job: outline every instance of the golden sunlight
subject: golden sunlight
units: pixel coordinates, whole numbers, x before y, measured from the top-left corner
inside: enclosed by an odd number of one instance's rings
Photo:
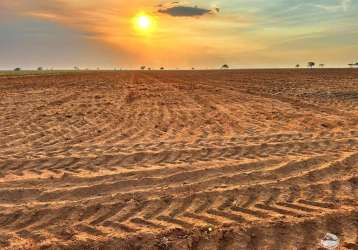
[[[146,30],[150,29],[152,25],[152,22],[151,17],[150,17],[146,15],[139,15],[137,18],[136,24],[139,29]]]

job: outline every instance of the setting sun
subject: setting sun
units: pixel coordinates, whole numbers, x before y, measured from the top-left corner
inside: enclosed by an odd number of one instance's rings
[[[151,26],[152,22],[150,17],[145,15],[140,15],[139,17],[138,15],[137,22],[137,27],[143,30],[148,30]]]

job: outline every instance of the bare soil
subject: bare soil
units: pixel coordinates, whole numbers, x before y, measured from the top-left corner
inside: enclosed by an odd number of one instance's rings
[[[236,250],[243,249],[320,249],[320,241],[328,231],[341,239],[339,249],[358,249],[358,69],[323,69],[319,70],[239,70],[217,71],[153,71],[91,72],[72,74],[0,77],[0,249],[146,249]]]

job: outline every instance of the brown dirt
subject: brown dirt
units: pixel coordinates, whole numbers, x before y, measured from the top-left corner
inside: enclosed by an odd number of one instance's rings
[[[68,75],[7,77],[0,77],[0,249],[195,249],[199,250],[260,249],[319,249],[319,241],[328,232],[336,234],[340,239],[340,249],[358,249],[358,69],[282,70],[123,72],[80,73]]]

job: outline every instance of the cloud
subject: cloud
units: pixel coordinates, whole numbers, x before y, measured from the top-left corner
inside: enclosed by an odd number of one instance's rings
[[[201,8],[197,7],[179,6],[175,6],[173,7],[163,8],[158,10],[158,12],[172,16],[177,17],[195,17],[202,16],[213,13],[213,11],[209,9]]]
[[[347,11],[351,5],[352,3],[352,1],[350,0],[340,0],[340,4],[345,12],[346,11]]]
[[[332,60],[342,57],[351,58],[357,46],[352,40],[342,42],[335,40],[348,35],[357,30],[353,13],[358,6],[351,0],[316,0],[306,1],[294,0],[290,1],[280,0],[273,1],[259,0],[212,0],[208,1],[200,0],[134,0],[130,1],[102,0],[100,5],[98,1],[88,0],[0,0],[0,28],[5,26],[11,33],[7,36],[13,39],[33,44],[33,40],[27,40],[29,35],[13,29],[14,25],[18,23],[20,18],[24,18],[45,24],[58,26],[79,37],[84,46],[88,43],[111,49],[111,54],[126,65],[133,65],[137,63],[155,65],[191,65],[196,63],[206,65],[213,63],[220,65],[223,61],[232,64],[229,59],[245,64],[252,62],[261,62],[262,54],[267,57],[267,63],[278,62],[289,62],[300,55],[310,57],[309,53],[324,56],[323,50],[331,55]],[[318,51],[314,46],[325,45],[324,39],[304,39],[292,42],[298,34],[303,36],[318,32],[326,33],[331,30],[339,30],[343,27],[348,27],[337,39],[333,34],[326,39],[335,42],[342,48],[345,43],[344,50],[353,52],[342,55],[327,45]],[[152,32],[138,32],[134,21],[136,16],[142,12],[152,16],[154,28]],[[44,33],[54,38],[69,36],[52,29],[45,29]],[[289,41],[282,52],[279,46],[270,49],[276,44],[281,44],[282,41]],[[224,10],[219,18],[205,18],[215,15],[219,12],[218,6]],[[69,53],[73,51],[71,43],[63,45],[70,48]],[[43,39],[44,36],[37,35],[35,41]],[[25,28],[31,24],[20,22]],[[0,32],[1,39],[7,37]],[[0,48],[5,46],[0,41]],[[54,47],[59,46],[55,40]],[[65,54],[61,49],[60,55]],[[197,8],[193,2],[199,4]],[[20,34],[24,36],[19,39]]]
[[[352,4],[352,0],[337,0],[337,4],[333,5],[326,5],[320,4],[314,5],[317,7],[324,10],[329,11],[348,11],[350,8]]]

